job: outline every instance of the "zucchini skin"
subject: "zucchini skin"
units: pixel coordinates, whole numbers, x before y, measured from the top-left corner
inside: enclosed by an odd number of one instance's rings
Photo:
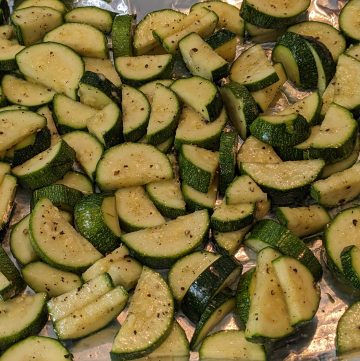
[[[33,192],[30,204],[32,210],[34,208],[36,203],[42,198],[47,198],[56,206],[66,211],[73,211],[76,203],[80,201],[84,194],[78,190],[66,186],[61,184],[54,184],[38,189]]]
[[[118,237],[107,227],[102,218],[102,212],[101,208],[103,200],[109,194],[92,194],[82,198],[75,206],[74,211],[74,220],[77,228],[80,233],[99,250],[99,253],[106,254],[116,249],[119,245],[120,241]]]
[[[298,260],[308,268],[314,277],[315,281],[319,281],[321,279],[323,272],[322,266],[309,248],[296,236],[285,227],[274,221],[275,220],[266,219],[258,222],[253,228],[251,232],[247,237],[247,239],[252,238],[258,239],[282,253]]]
[[[241,276],[239,281],[238,286],[236,293],[236,302],[235,311],[239,318],[241,325],[245,329],[248,319],[251,301],[249,291],[250,284],[257,268],[253,267],[246,272]]]
[[[360,289],[360,280],[359,276],[353,268],[352,261],[352,255],[351,253],[355,246],[353,245],[351,246],[345,247],[341,253],[341,261],[343,269],[343,272],[345,277],[351,285],[354,288],[358,290]]]
[[[215,296],[217,291],[222,287],[226,278],[238,268],[241,274],[242,268],[242,264],[233,257],[224,255],[219,258],[208,267],[205,271],[200,274],[187,291],[182,302],[182,308],[185,315],[189,317],[189,319],[195,322],[198,322],[209,303]]]
[[[51,134],[49,128],[45,127],[37,133],[34,144],[26,146],[25,148],[14,150],[14,156],[12,162],[12,166],[14,167],[23,163],[50,147],[51,143]]]
[[[63,177],[68,171],[72,169],[73,164],[75,161],[75,151],[63,140],[61,146],[58,152],[55,156],[50,163],[38,170],[28,174],[23,175],[18,178],[20,185],[27,189],[33,190],[47,186],[55,182]]]
[[[240,12],[241,17],[246,21],[259,27],[269,29],[281,29],[290,25],[297,22],[303,16],[303,12],[290,17],[274,17],[270,15],[264,13],[258,10],[254,7],[249,4],[246,0],[244,0],[241,7]],[[308,3],[307,8],[310,4],[309,0],[306,2]]]

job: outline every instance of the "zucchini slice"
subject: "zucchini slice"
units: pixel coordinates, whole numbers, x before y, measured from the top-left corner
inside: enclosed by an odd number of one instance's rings
[[[249,91],[257,91],[265,88],[277,82],[279,78],[276,71],[269,61],[263,48],[259,45],[254,45],[243,52],[234,62],[231,67],[229,76],[231,81],[241,84],[247,87]]]
[[[109,274],[115,286],[122,285],[127,291],[135,287],[142,271],[142,265],[130,256],[127,248],[122,243],[122,245],[106,256],[97,261],[82,274],[82,279],[86,282],[97,277],[105,272]]]
[[[151,105],[151,109],[146,136],[147,143],[157,145],[165,141],[174,134],[177,126],[180,112],[180,104],[176,94],[170,89],[161,84],[157,84]]]
[[[203,193],[207,193],[215,175],[219,162],[219,157],[218,152],[212,152],[208,150],[191,145],[186,144],[182,146],[179,157],[180,174],[183,181],[190,186]]]
[[[112,43],[113,57],[116,58],[122,56],[132,56],[133,54],[132,35],[136,16],[127,14],[123,15],[116,15],[112,23],[112,27],[111,32]]]
[[[291,161],[274,164],[248,163],[241,163],[241,172],[250,176],[269,196],[275,204],[282,205],[286,205],[297,199],[302,199],[310,184],[316,180],[320,174],[324,164],[324,160],[306,160],[302,161]],[[275,173],[277,176],[273,177]]]
[[[215,209],[211,217],[211,227],[215,230],[221,232],[231,232],[239,230],[252,223],[254,219],[255,204],[251,203],[235,204],[230,205],[223,202],[220,206]]]
[[[334,103],[330,105],[330,106],[320,127],[320,131],[313,137],[309,152],[310,158],[321,158],[329,163],[333,163],[346,158],[353,152],[357,138],[358,125],[351,112],[344,108]]]
[[[205,209],[212,213],[215,206],[216,201],[218,192],[218,178],[219,177],[215,176],[211,184],[207,193],[203,193],[188,185],[184,181],[182,184],[182,191],[186,204],[188,210],[192,212],[203,209]]]
[[[16,61],[20,71],[28,79],[52,89],[56,92],[64,94],[73,99],[76,99],[76,90],[84,71],[84,65],[81,57],[70,48],[64,45],[57,43],[47,42],[33,45],[26,48],[19,52],[16,56]]]
[[[223,255],[217,259],[206,268],[193,282],[185,294],[182,303],[182,308],[184,313],[191,320],[197,322],[213,298],[226,287],[231,285],[240,275],[242,271],[242,266],[234,257]]]
[[[137,25],[134,32],[133,42],[134,50],[137,55],[142,55],[146,54],[158,46],[158,42],[153,35],[153,30],[160,27],[166,27],[179,22],[187,16],[180,12],[170,9],[164,9],[162,10],[154,11],[146,15]]]
[[[64,14],[67,10],[66,5],[60,0],[25,0],[16,6],[16,9],[20,9],[29,7],[34,6],[46,6],[56,10]]]
[[[118,72],[123,83],[133,86],[139,86],[154,79],[164,79],[168,78],[171,72],[173,61],[173,56],[169,54],[164,54],[162,55],[144,55],[135,57],[125,56],[117,57],[115,60],[115,65],[117,72]]]
[[[133,296],[130,303],[129,309],[129,313],[119,332],[115,337],[110,354],[113,360],[122,360],[132,358],[136,358],[147,355],[159,346],[171,332],[172,328],[174,312],[174,302],[169,287],[163,279],[160,274],[146,267],[144,267]]]
[[[0,55],[0,70],[3,71],[8,71],[15,70],[18,68],[16,60],[16,56],[19,52],[25,48],[25,47],[21,45],[16,41],[14,41],[6,39],[0,39],[1,52]]]
[[[202,116],[202,115],[189,106],[184,105],[180,114],[179,123],[176,131],[175,140],[175,148],[180,149],[182,144],[191,144],[211,150],[218,149],[219,145],[219,140],[228,118],[225,109],[222,110],[218,118],[211,122],[206,121]]]
[[[125,143],[111,148],[107,151],[99,162],[96,171],[96,179],[99,186],[102,190],[112,190],[120,188],[146,184],[154,181],[165,180],[173,178],[173,173],[171,165],[166,155],[162,153],[154,147],[146,144]]]
[[[0,203],[0,231],[2,231],[7,225],[10,219],[12,211],[14,204],[15,196],[16,194],[17,182],[16,178],[9,174],[5,174],[1,183],[0,184],[0,196],[1,194]]]
[[[62,94],[56,94],[53,99],[52,110],[53,108],[53,115],[56,126],[61,135],[72,131],[79,130],[86,130],[87,124],[87,120],[95,114],[96,114],[96,110],[86,105],[76,101]]]
[[[60,136],[56,127],[53,117],[52,111],[50,110],[48,105],[47,105],[40,107],[37,111],[37,113],[45,117],[47,121],[47,126],[50,132],[50,145],[52,146],[56,144],[60,139]]]
[[[80,6],[82,7],[77,7],[71,10],[65,14],[64,18],[65,22],[70,23],[82,23],[90,25],[105,33],[109,33],[112,29],[113,17],[112,13],[104,9],[94,6],[88,6],[84,7]]]
[[[200,348],[199,353],[200,360],[219,359],[223,358],[227,359],[254,360],[263,361],[267,360],[265,349],[263,345],[255,344],[246,340],[244,332],[239,330],[227,330],[217,332],[207,337]]]
[[[309,270],[301,263],[292,257],[282,256],[272,261],[272,266],[284,295],[290,319],[291,326],[295,326],[301,323],[311,320],[315,315],[319,306],[320,298],[320,289],[316,284],[313,276]]]
[[[280,223],[287,227],[294,234],[299,237],[302,237],[317,233],[324,229],[325,226],[329,223],[331,219],[328,213],[322,206],[318,205],[312,205],[304,207],[296,207],[292,208],[288,207],[278,207],[276,210],[276,215]]]
[[[352,45],[346,50],[345,54],[350,56],[357,60],[359,60],[360,58],[360,44],[354,44],[356,45]]]
[[[344,37],[336,28],[329,24],[324,22],[316,21],[306,21],[293,25],[287,29],[288,31],[299,34],[305,36],[312,37],[319,41],[327,47],[332,55],[334,61],[337,61],[339,56],[345,51],[346,47],[346,42]]]
[[[184,103],[190,106],[197,111],[207,120],[211,122],[216,120],[219,116],[222,110],[222,101],[220,93],[215,85],[206,79],[196,76],[184,79],[179,79],[172,84],[170,88],[173,90]]]
[[[259,187],[250,177],[246,175],[241,175],[243,176],[236,177],[226,190],[225,194],[225,198],[226,204],[253,203],[261,201],[267,201],[267,195]]]
[[[196,349],[209,332],[215,326],[229,313],[234,309],[235,305],[235,299],[223,293],[219,293],[212,299],[202,314],[197,324],[193,335],[191,339],[190,346],[192,350]]]
[[[103,109],[98,111],[94,115],[87,119],[87,126],[88,130],[91,134],[95,135],[98,140],[103,144],[105,148],[108,148],[119,144],[122,139],[122,116],[121,111],[117,104],[113,102],[107,104]]]
[[[22,265],[27,265],[27,264],[38,260],[39,258],[33,249],[31,244],[29,232],[29,227],[30,213],[17,223],[12,229],[10,236],[10,248],[11,252],[17,261]]]
[[[360,170],[360,163],[355,163],[352,167],[343,171],[335,173],[327,178],[322,180],[318,180],[312,184],[310,193],[312,198],[316,200],[321,205],[328,207],[334,207],[343,204],[356,198],[360,193],[360,184],[359,180]]]
[[[241,85],[236,82],[230,82],[221,88],[221,94],[227,111],[230,119],[233,125],[242,139],[245,140],[249,134],[249,127],[254,120],[255,120],[259,113],[257,105],[255,101],[245,86]]]
[[[326,178],[335,173],[340,172],[352,167],[355,164],[359,157],[360,149],[360,144],[359,140],[357,140],[353,151],[348,157],[342,160],[332,164],[325,165],[321,174],[321,178]]]
[[[360,62],[352,57],[344,54],[341,54],[339,58],[336,70],[335,79],[334,95],[333,102],[350,110],[357,110],[360,106],[360,94],[359,90],[360,82]],[[352,81],[348,81],[349,78]]]
[[[153,30],[153,35],[161,44],[166,51],[170,53],[175,53],[178,48],[179,43],[184,37],[193,32],[194,32],[205,38],[211,34],[217,26],[219,17],[213,11],[209,11],[207,8],[203,8],[199,8],[194,10],[187,16],[171,26],[172,27],[167,26],[157,27]]]
[[[180,304],[188,289],[198,276],[214,262],[221,256],[218,254],[206,251],[197,251],[186,256],[180,259],[173,265],[169,271],[168,276],[168,283],[174,298],[178,304]]]
[[[30,203],[31,209],[33,209],[38,201],[43,198],[48,198],[54,205],[62,210],[66,211],[73,212],[75,206],[83,197],[83,195],[80,191],[61,184],[51,184],[51,185],[35,190],[32,195]]]
[[[62,361],[66,359],[70,361],[73,360],[72,354],[57,340],[49,337],[37,336],[31,336],[17,343],[8,349],[3,353],[2,358],[3,361],[22,360],[30,359],[34,361],[39,361],[46,354],[49,360],[50,361]]]
[[[279,95],[280,88],[282,87],[287,80],[287,76],[283,66],[281,63],[274,64],[274,68],[278,74],[279,80],[275,83],[265,88],[251,93],[251,94],[255,101],[263,112],[267,111],[270,105],[276,100]]]
[[[122,88],[122,110],[123,132],[123,136],[126,141],[130,141],[134,142],[137,141],[145,135],[149,120],[150,114],[150,104],[145,95],[139,90],[135,88],[128,86],[124,85]]]
[[[30,221],[30,236],[32,245],[34,249],[43,260],[55,267],[65,270],[77,272],[81,272],[92,264],[101,257],[101,254],[93,247],[91,243],[81,236],[61,215],[58,209],[47,199],[43,197],[36,205],[31,214]],[[71,248],[67,245],[71,243]]]
[[[281,115],[285,115],[290,114],[295,112],[303,116],[307,121],[311,125],[315,125],[319,124],[320,118],[320,114],[322,102],[319,92],[316,91],[298,101],[281,111],[276,114]]]
[[[213,231],[212,233],[215,244],[216,249],[222,254],[229,255],[235,255],[247,233],[250,231],[251,226],[247,226],[239,230],[231,232],[223,232]]]
[[[339,23],[340,29],[345,35],[347,37],[351,40],[356,42],[360,40],[360,37],[357,31],[357,21],[360,14],[360,4],[358,0],[356,0],[346,4],[342,9],[339,15]]]
[[[246,140],[241,146],[237,156],[237,161],[239,169],[241,168],[241,163],[253,163],[274,164],[282,162],[281,158],[279,157],[271,146],[267,144],[262,142],[256,138],[250,135]]]
[[[12,173],[17,177],[20,184],[24,187],[32,190],[46,186],[60,179],[71,169],[75,159],[75,151],[64,141],[59,141],[59,142],[45,151],[40,153],[22,164],[12,169]]]
[[[0,184],[2,183],[6,174],[10,173],[11,168],[9,163],[0,162]]]
[[[322,276],[322,268],[320,263],[309,248],[305,244],[303,241],[296,236],[284,226],[272,220],[268,219],[259,221],[253,228],[252,230],[246,238],[245,245],[257,252],[267,247],[271,247],[279,251],[284,255],[295,258],[308,268],[317,282]]]
[[[298,34],[290,32],[287,32],[279,38],[272,53],[272,61],[281,63],[284,67],[288,78],[295,83],[298,87],[306,89],[315,89],[318,85],[318,74],[317,65],[312,51],[306,38]]]
[[[236,165],[236,156],[238,149],[238,137],[236,133],[232,131],[227,132],[223,132],[220,139],[219,156],[219,190],[220,194],[224,194],[228,185],[232,182],[235,177]]]
[[[46,6],[33,6],[14,10],[11,16],[11,20],[15,27],[16,34],[19,41],[22,45],[28,46],[36,43],[42,39],[46,33],[63,24],[63,18],[61,12]]]
[[[55,92],[52,90],[41,85],[30,82],[22,79],[10,74],[6,74],[1,81],[1,85],[3,93],[6,98],[10,103],[24,106],[33,107],[37,107],[47,103],[51,102],[54,96]]]
[[[152,352],[148,355],[142,358],[136,359],[139,361],[146,361],[165,360],[170,355],[178,361],[188,361],[190,352],[189,351],[189,343],[186,335],[184,331],[175,319],[170,333],[162,343]]]
[[[82,173],[74,171],[70,171],[66,173],[62,179],[58,180],[55,184],[62,184],[70,188],[76,189],[80,191],[85,195],[94,193],[93,192],[93,186],[91,182],[87,176]]]
[[[47,297],[46,293],[38,293],[34,295],[22,295],[7,301],[1,302],[0,307],[0,318],[1,322],[0,335],[1,333],[0,342],[0,349],[4,350],[18,341],[31,335],[36,334],[41,330],[47,321],[46,302]]]
[[[90,25],[82,23],[65,23],[52,30],[45,35],[43,39],[44,42],[53,42],[65,45],[72,49],[77,53],[82,56],[98,58],[108,58],[107,40],[105,36],[101,31]],[[76,38],[73,34],[77,34]]]
[[[187,67],[193,75],[202,77],[211,81],[217,81],[227,76],[229,67],[228,61],[226,61],[214,51],[210,45],[205,42],[197,33],[190,33],[179,42],[179,48],[183,59]]]
[[[358,225],[360,225],[360,207],[351,207],[353,208],[346,209],[337,214],[336,216],[329,225],[325,232],[325,237],[324,244],[327,256],[328,265],[333,272],[334,270],[336,275],[343,275],[345,272],[341,259],[341,255],[346,247],[353,246],[360,247]],[[354,260],[358,263],[358,258]]]
[[[159,226],[145,229],[123,235],[121,237],[122,242],[130,249],[136,258],[146,265],[156,268],[168,268],[178,259],[198,248],[208,238],[209,218],[207,211],[202,210],[171,220]]]
[[[275,42],[279,36],[283,34],[285,29],[284,28],[280,29],[268,29],[257,26],[246,21],[245,24],[245,28],[246,34],[250,39],[252,42],[257,43],[261,43],[259,44],[270,42]]]
[[[102,156],[104,150],[102,145],[95,137],[88,133],[83,131],[76,131],[65,134],[62,139],[70,145],[75,152],[76,159],[84,170],[84,171],[92,181],[95,177],[96,168],[99,161]]]
[[[250,304],[248,318],[246,323],[245,336],[248,341],[257,341],[274,340],[285,337],[294,331],[292,326],[288,309],[284,293],[281,287],[272,262],[281,255],[269,246],[260,252],[257,258],[256,275],[253,293],[250,296]]]
[[[156,208],[152,201],[148,197],[143,187],[139,186],[132,187],[128,187],[117,190],[115,194],[117,212],[120,222],[121,227],[126,231],[130,232],[145,228],[154,227],[165,223],[165,220]]]
[[[5,151],[9,149],[22,141],[29,136],[35,133],[46,126],[46,119],[42,116],[36,113],[30,111],[24,110],[9,110],[0,112],[0,152]]]
[[[106,58],[104,59],[87,57],[83,57],[83,59],[85,67],[85,71],[89,71],[95,73],[102,74],[107,79],[113,83],[116,87],[120,87],[121,85],[121,81],[119,76],[111,60]]]
[[[217,1],[205,1],[194,4],[189,11],[191,12],[201,7],[206,8],[214,12],[219,18],[217,27],[227,29],[241,37],[245,36],[244,35],[244,22],[239,13],[239,9],[235,6],[228,3],[220,3]]]
[[[186,205],[181,191],[179,182],[175,179],[165,181],[153,182],[146,185],[146,191],[152,201],[156,207],[164,217],[172,218],[176,218],[179,216],[185,215],[186,211],[185,207]]]
[[[358,301],[349,306],[343,314],[338,322],[336,332],[336,338],[335,342],[336,346],[336,351],[337,355],[344,355],[353,352],[358,351],[360,347],[359,338],[359,332],[358,323],[360,311],[360,302]]]
[[[280,115],[276,114],[272,115],[260,115],[254,120],[250,126],[250,130],[251,134],[260,140],[273,146],[290,146],[298,144],[306,140],[310,134],[310,128],[308,123],[304,117],[295,112],[285,115]]]
[[[112,289],[94,301],[85,305],[84,307],[76,309],[69,315],[54,322],[54,329],[59,339],[63,340],[78,339],[91,334],[105,327],[115,318],[119,315],[126,305],[129,296],[123,287],[119,286]]]
[[[225,60],[230,63],[234,61],[236,54],[236,48],[238,41],[236,34],[226,29],[220,29],[214,33],[205,40],[217,54]]]
[[[0,245],[0,273],[4,281],[6,278],[8,286],[5,293],[0,295],[3,298],[12,297],[22,292],[26,286],[22,278],[20,273],[12,261],[3,248]],[[1,346],[1,340],[0,343]]]
[[[60,320],[67,317],[77,310],[82,308],[98,299],[113,289],[113,284],[110,276],[106,273],[102,273],[101,275],[85,283],[79,288],[75,288],[64,294],[58,296],[48,301],[47,306],[50,315],[53,322]]]
[[[118,103],[121,101],[121,94],[119,89],[109,80],[105,76],[101,74],[90,71],[86,71],[80,79],[78,93],[80,100],[82,103],[99,110],[103,109],[107,105],[113,102]]]
[[[146,97],[150,103],[151,104],[156,87],[157,84],[159,83],[169,88],[174,81],[175,80],[169,79],[162,79],[158,80],[154,80],[147,83],[138,88]]]
[[[70,272],[66,272],[50,266],[47,264],[39,261],[37,262],[33,262],[25,266],[22,270],[22,274],[26,283],[36,292],[42,292],[47,293],[49,297],[56,297],[81,286],[82,282],[80,276]]]
[[[74,220],[76,227],[80,234],[86,238],[97,249],[103,254],[107,254],[117,248],[119,244],[120,229],[117,216],[114,197],[103,194],[91,194],[80,199],[76,204],[74,210]]]
[[[310,0],[305,0],[297,1],[293,0],[285,3],[283,1],[277,0],[270,2],[264,2],[261,0],[245,0],[242,4],[240,11],[240,15],[244,20],[260,27],[276,29],[286,27],[291,24],[296,23],[301,16],[306,11],[310,4]]]
[[[360,248],[354,245],[344,247],[340,255],[341,263],[343,271],[345,277],[350,283],[354,289],[360,289],[360,262],[359,264],[360,258]]]

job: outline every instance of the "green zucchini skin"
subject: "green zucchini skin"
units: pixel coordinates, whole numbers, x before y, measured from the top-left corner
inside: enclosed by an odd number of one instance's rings
[[[284,17],[279,16],[279,17],[270,15],[260,11],[254,6],[250,5],[246,0],[242,2],[242,5],[240,10],[240,14],[243,19],[259,27],[270,29],[279,29],[284,28],[288,26],[297,22],[302,16],[310,4],[309,0],[305,1],[305,4],[303,12],[296,14],[292,16]]]
[[[255,273],[256,269],[257,268],[253,267],[246,272],[241,276],[239,281],[238,286],[236,293],[236,302],[235,311],[238,316],[240,321],[243,328],[245,328],[248,320],[251,299],[250,298],[250,290],[249,290],[251,282]]]
[[[267,219],[258,222],[253,228],[249,235],[246,237],[245,244],[251,248],[254,249],[252,240],[258,241],[262,244],[259,247],[255,246],[257,252],[266,247],[269,246],[277,250],[283,254],[294,258],[306,266],[310,271],[314,277],[315,281],[319,281],[321,279],[323,272],[322,266],[310,249],[305,245],[303,241],[288,230],[285,226],[281,225],[273,220]]]
[[[292,115],[282,115],[284,122],[274,124],[266,119],[267,117],[271,118],[271,116],[260,116],[256,118],[250,126],[251,134],[260,140],[274,146],[290,146],[298,144],[306,140],[310,134],[310,128],[308,123],[302,115],[298,114],[296,116]]]
[[[12,162],[13,167],[21,164],[25,162],[50,147],[51,143],[51,134],[49,128],[45,127],[39,131],[36,135],[34,143],[23,148],[15,150]]]
[[[345,277],[350,283],[352,287],[358,290],[360,289],[360,276],[356,271],[356,270],[353,265],[353,259],[354,255],[353,254],[355,248],[356,250],[356,246],[352,245],[351,246],[345,247],[341,253],[341,263],[343,268],[343,272]]]
[[[314,57],[313,56],[307,43],[307,39],[298,34],[290,32],[286,32],[279,38],[276,45],[281,45],[287,48],[291,53],[298,67],[299,73],[298,83],[296,79],[292,79],[290,80],[295,81],[297,86],[301,88],[308,89],[316,89],[318,80],[318,73]],[[276,46],[275,47],[273,53],[273,62],[281,62],[281,59],[277,59],[276,54]],[[287,71],[286,66],[285,69]]]
[[[224,255],[216,260],[204,271],[200,274],[187,291],[182,302],[182,310],[189,319],[195,322],[198,322],[209,303],[216,295],[219,290],[226,286],[225,282],[229,276],[236,271],[240,274],[242,270],[242,265],[233,257]]]
[[[83,197],[83,193],[78,190],[71,188],[61,184],[53,184],[48,186],[38,189],[33,192],[30,204],[32,210],[34,208],[36,203],[42,198],[48,198],[56,206],[63,210],[68,211],[73,211],[76,204]]]
[[[219,158],[219,167],[220,171],[219,182],[219,190],[220,194],[225,194],[225,190],[235,177],[236,167],[236,157],[238,146],[238,138],[236,133],[232,131],[228,132],[223,132],[220,137]]]
[[[112,26],[112,38],[113,50],[114,58],[121,56],[133,56],[132,37],[132,31],[134,24],[135,19],[134,15],[129,15],[118,15],[114,18]]]
[[[120,240],[104,222],[101,207],[103,201],[105,197],[110,196],[107,194],[92,194],[84,197],[75,205],[74,212],[74,220],[78,231],[94,245],[102,254],[106,254],[116,249],[120,245]]]

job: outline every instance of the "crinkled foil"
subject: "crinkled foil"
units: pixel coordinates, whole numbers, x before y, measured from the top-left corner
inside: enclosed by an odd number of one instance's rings
[[[292,336],[282,341],[267,346],[269,360],[284,360],[288,361],[303,360],[336,360],[335,347],[335,338],[337,322],[347,306],[360,297],[343,292],[340,285],[336,282],[327,269],[323,260],[323,252],[320,234],[319,237],[313,237],[309,245],[323,265],[324,275],[320,283],[322,298],[316,317]],[[74,342],[66,342],[66,346],[70,349],[74,356],[74,361],[110,361],[109,351],[114,337],[126,315],[126,310],[109,326],[93,335]],[[197,1],[193,0],[115,0],[111,2],[107,2],[100,0],[78,0],[71,2],[71,6],[80,6],[93,5],[122,14],[130,13],[136,14],[138,21],[151,11],[166,8],[171,8],[185,12]],[[325,0],[313,0],[308,12],[308,19],[329,23],[338,28],[338,13],[344,5],[345,1]],[[287,82],[283,87],[281,96],[273,107],[274,111],[279,110],[291,102],[304,97],[306,93],[298,91]],[[15,209],[12,216],[11,225],[17,222],[29,212],[29,194],[21,189],[17,195]],[[255,265],[255,254],[243,248],[235,256],[244,264],[244,271]],[[238,328],[235,316],[230,313],[213,331],[228,329],[234,329]],[[177,318],[190,340],[195,327],[181,313]],[[40,334],[56,337],[49,321]],[[233,5],[240,7],[241,0],[227,0]],[[360,354],[355,354],[345,360],[360,360]],[[247,43],[239,46],[238,52],[240,53],[251,44]],[[197,352],[191,352],[190,361],[198,360]],[[263,44],[266,49],[272,49],[272,43]],[[176,359],[170,355],[163,360],[169,361]],[[8,248],[8,233],[3,244]],[[70,0],[64,0],[68,5]]]

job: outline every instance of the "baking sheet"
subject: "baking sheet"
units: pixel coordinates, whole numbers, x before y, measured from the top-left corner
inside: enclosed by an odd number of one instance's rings
[[[321,261],[324,269],[324,275],[320,284],[322,297],[319,309],[314,320],[305,326],[293,336],[268,346],[268,354],[269,360],[284,360],[288,361],[301,360],[335,360],[335,334],[337,322],[349,303],[353,302],[357,296],[342,292],[341,288],[331,276],[324,263],[320,237],[314,237],[310,247]],[[95,5],[122,14],[130,13],[137,14],[138,21],[151,11],[166,8],[170,8],[186,12],[197,1],[193,0],[117,0],[110,2],[99,0],[81,0],[70,3],[75,6]],[[66,346],[70,349],[74,356],[74,361],[88,361],[92,360],[105,361],[110,361],[109,351],[114,337],[126,315],[126,310],[112,324],[100,332],[76,342],[66,342]],[[344,5],[346,1],[324,0],[313,0],[308,12],[308,19],[322,21],[338,27],[338,15],[340,10]],[[12,216],[11,225],[17,222],[29,212],[29,193],[23,190],[18,190],[15,209]],[[278,101],[274,106],[274,110],[280,109],[296,99],[302,98],[306,93],[298,91],[287,82]],[[244,271],[255,265],[255,254],[243,248],[235,256],[244,264]],[[238,328],[236,320],[230,313],[214,330]],[[182,314],[178,314],[177,319],[186,332],[190,340],[194,327]],[[41,335],[56,337],[49,322],[42,331]],[[190,361],[198,360],[198,354],[192,351]],[[232,4],[240,7],[241,1],[237,0],[227,0]],[[360,360],[360,354],[345,358],[349,360]],[[239,53],[251,43],[247,43],[239,46]],[[9,234],[7,234],[4,241],[4,245],[8,250],[8,242]],[[170,354],[165,361],[176,360]],[[263,44],[268,49],[272,48],[272,43]],[[331,211],[336,214],[338,209]],[[358,204],[354,201],[352,205]],[[64,1],[69,4],[68,0]]]

